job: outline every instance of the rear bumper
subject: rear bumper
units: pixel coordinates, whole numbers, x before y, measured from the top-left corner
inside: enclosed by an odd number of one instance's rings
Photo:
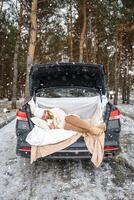
[[[91,156],[82,137],[79,140],[67,148],[55,153],[50,155],[44,158],[49,159],[59,159],[57,160],[64,159],[89,159]],[[106,132],[105,143],[104,152],[104,156],[108,157],[112,157],[112,155],[118,154],[119,151],[120,153],[119,136],[119,132],[115,133],[111,131],[107,131],[109,132]],[[17,143],[17,147],[16,151],[17,155],[21,156],[22,157],[29,158],[31,154],[31,148],[28,143],[24,142],[21,142],[20,137],[18,137]],[[25,141],[25,138],[23,138],[23,141]]]
[[[84,148],[69,148],[62,150],[58,152],[56,152],[50,155],[45,157],[45,159],[52,159],[56,160],[77,159],[87,159],[91,158],[91,155],[86,147]],[[105,146],[104,149],[104,157],[113,157],[113,156],[118,154],[119,151],[120,153],[120,147],[118,146]],[[31,149],[30,147],[28,148],[22,147],[24,148],[21,148],[17,149],[17,155],[22,156],[20,157],[30,158],[31,153]]]

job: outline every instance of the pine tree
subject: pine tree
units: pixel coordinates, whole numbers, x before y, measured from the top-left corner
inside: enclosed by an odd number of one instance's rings
[[[12,108],[15,109],[16,109],[17,94],[17,90],[18,74],[18,63],[19,49],[20,43],[21,29],[22,23],[23,9],[23,5],[22,0],[20,2],[20,8],[18,22],[18,26],[17,30],[16,41],[14,55],[14,68],[13,79],[13,83],[12,98]]]
[[[31,9],[31,20],[30,35],[29,43],[28,47],[27,62],[27,67],[26,80],[25,95],[25,96],[27,100],[30,96],[29,91],[29,74],[31,67],[31,66],[34,62],[35,50],[36,45],[37,29],[37,0],[33,0],[32,2]]]

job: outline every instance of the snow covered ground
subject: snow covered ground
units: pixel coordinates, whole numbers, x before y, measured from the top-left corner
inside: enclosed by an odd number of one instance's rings
[[[134,121],[126,116],[121,116],[122,128],[120,140],[121,144],[122,152],[116,159],[104,161],[101,167],[95,169],[90,161],[51,161],[39,160],[30,166],[29,159],[25,160],[18,157],[16,157],[15,151],[16,147],[15,124],[15,120],[10,123],[1,129],[0,130],[0,156],[1,160],[0,165],[0,200],[133,200],[134,198]]]
[[[8,99],[4,99],[0,100],[0,128],[2,127],[13,119],[14,119],[16,112],[16,110],[11,109],[11,101],[8,101]],[[17,101],[17,107],[20,108],[24,101],[24,100],[22,97],[21,99]],[[4,110],[10,111],[8,112],[4,112]]]
[[[15,117],[16,111],[14,110],[12,110],[8,113],[0,112],[0,128],[7,124],[8,124],[8,122],[12,121]]]
[[[122,130],[120,136],[120,141],[122,149],[122,151],[121,156],[126,159],[129,164],[134,167],[134,120],[131,119],[131,118],[124,116],[121,117]]]
[[[132,114],[134,115],[134,105],[127,104],[129,105],[125,104],[119,104],[117,107],[122,111],[127,113]]]
[[[4,98],[6,99],[2,99],[2,101],[0,98],[0,113],[3,112],[3,109],[6,108],[9,110],[11,110],[11,103],[13,102],[9,101],[7,100],[9,99]],[[21,99],[17,100],[17,106],[18,108],[23,104],[24,100],[24,98],[19,98]]]

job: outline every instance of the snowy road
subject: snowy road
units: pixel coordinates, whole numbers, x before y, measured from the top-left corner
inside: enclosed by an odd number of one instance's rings
[[[110,161],[105,161],[99,169],[95,169],[91,163],[87,161],[81,161],[77,162],[71,161],[39,161],[30,166],[29,160],[24,161],[16,157],[15,150],[16,146],[15,125],[15,121],[13,121],[9,124],[0,130],[0,156],[1,160],[0,165],[0,200],[134,200],[134,165],[134,143],[134,121],[126,117],[122,117],[122,125],[121,142],[122,150],[121,157],[115,159]]]

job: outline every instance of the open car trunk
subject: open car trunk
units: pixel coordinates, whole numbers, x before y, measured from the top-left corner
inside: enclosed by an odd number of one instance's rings
[[[103,65],[92,64],[74,63],[59,63],[57,64],[36,65],[33,65],[30,72],[29,81],[30,95],[33,96],[38,90],[42,88],[55,87],[83,87],[94,88],[101,92],[104,96],[105,92],[105,85]]]

